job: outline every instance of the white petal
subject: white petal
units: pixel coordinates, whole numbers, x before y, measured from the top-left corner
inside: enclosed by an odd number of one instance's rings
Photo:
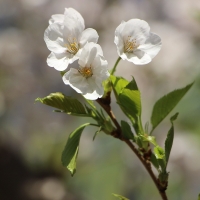
[[[80,56],[79,61],[79,65],[82,67],[86,66],[90,66],[94,59],[97,53],[97,48],[95,43],[87,43],[83,48],[81,53]]]
[[[108,66],[107,68],[108,63],[107,62],[104,58],[98,57],[96,57],[93,62],[92,65],[93,71],[93,75],[100,78],[102,81],[107,79],[110,75],[108,71]]]
[[[104,94],[100,95],[95,91],[92,93],[88,93],[84,95],[83,95],[86,99],[91,100],[95,100],[102,97],[103,95]]]
[[[78,22],[82,29],[83,30],[85,29],[84,20],[80,13],[74,9],[72,8],[65,8],[65,13],[64,11],[65,18],[69,18],[73,19]]]
[[[56,23],[49,25],[47,29],[45,31],[44,35],[44,39],[46,43],[48,49],[53,52],[58,53],[62,53],[67,49],[64,47],[64,43],[62,37],[63,37],[62,32],[62,26],[60,24]]]
[[[94,46],[92,46],[89,53],[87,62],[87,66],[91,66],[91,65],[94,60],[97,53],[97,48]]]
[[[142,45],[137,48],[140,49],[140,50],[145,52],[146,53],[152,58],[153,58],[157,55],[160,50],[162,45],[161,40],[161,38],[157,35],[153,33],[151,33],[149,38],[146,40],[145,44]]]
[[[49,19],[49,24],[56,23],[63,23],[64,21],[64,15],[62,14],[54,14],[56,15],[52,15],[50,21]]]
[[[69,58],[69,53],[66,52],[64,53],[57,54],[52,52],[48,57],[47,59],[47,63],[50,67],[54,67],[55,69],[59,71],[63,71],[63,70],[67,69],[68,65],[72,63],[77,59],[78,59],[77,57]]]
[[[131,19],[125,23],[125,26],[123,30],[122,29],[122,34],[124,39],[127,39],[127,37],[131,37],[131,39],[136,39],[137,43],[142,44],[144,43],[149,36],[150,32],[150,28],[147,22],[143,20],[137,19]]]
[[[115,36],[114,43],[115,43],[117,47],[117,51],[119,56],[124,52],[124,43],[123,36],[122,32],[125,26],[125,22],[123,20],[122,23],[116,28],[115,32]]]
[[[76,89],[76,92],[81,93],[85,92],[87,90],[88,86],[88,84],[84,77],[79,73],[77,69],[75,69],[71,68],[69,71],[64,74],[63,79],[64,83],[71,86],[75,91]]]
[[[91,92],[86,93],[88,94],[83,94],[83,96],[87,99],[92,100],[96,100],[98,98],[102,97],[104,93],[103,87],[101,86],[99,87],[96,83],[94,79],[90,78],[89,80],[88,78],[88,83],[92,88],[93,91]]]
[[[64,23],[63,38],[66,44],[68,44],[71,38],[75,38],[77,41],[78,44],[79,42],[79,41],[81,34],[83,31],[83,29],[78,22],[73,19],[69,18],[65,18]]]
[[[128,61],[132,62],[137,65],[141,65],[148,64],[152,60],[150,56],[144,52],[143,52],[139,50],[138,50],[133,53],[126,53],[127,59]]]
[[[79,65],[83,67],[87,65],[88,58],[90,50],[90,45],[88,45],[88,42],[83,48],[80,55],[78,63],[79,63]]]
[[[103,52],[100,46],[101,45],[95,44],[97,43],[89,42],[91,43],[87,43],[83,48],[79,58],[79,65],[83,67],[84,66],[90,66],[91,64],[94,60],[97,55],[102,56],[103,56]]]
[[[87,29],[85,29],[82,33],[80,37],[80,42],[79,42],[82,47],[88,42],[92,42],[97,43],[99,37],[97,31],[95,29],[89,28]]]

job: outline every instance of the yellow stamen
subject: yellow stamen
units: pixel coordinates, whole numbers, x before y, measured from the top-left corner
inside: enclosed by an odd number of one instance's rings
[[[78,70],[79,72],[83,77],[88,78],[92,76],[93,75],[92,68],[90,67],[82,67]]]
[[[67,50],[68,52],[75,55],[78,51],[79,49],[79,45],[77,39],[75,37],[69,36],[67,39],[67,40],[69,44],[66,44]]]
[[[138,45],[136,39],[133,40],[132,38],[132,41],[129,35],[127,39],[124,43],[124,52],[127,53],[132,53],[134,50],[135,49],[139,46],[139,43]]]

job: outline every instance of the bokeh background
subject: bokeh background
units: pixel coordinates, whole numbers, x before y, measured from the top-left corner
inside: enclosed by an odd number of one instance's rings
[[[53,92],[61,92],[84,100],[69,87],[64,85],[59,72],[47,66],[46,59],[49,53],[43,39],[44,32],[48,25],[48,21],[52,14],[64,13],[64,7],[73,7],[81,13],[85,20],[86,27],[96,28],[100,36],[99,43],[102,47],[111,70],[118,56],[114,42],[114,31],[121,21],[136,18],[144,19],[150,24],[152,32],[156,32],[162,39],[163,46],[160,52],[150,64],[143,66],[137,66],[122,60],[117,69],[116,75],[123,76],[129,80],[134,76],[142,93],[143,113],[143,121],[144,125],[149,120],[154,102],[163,95],[177,88],[181,88],[195,80],[195,84],[172,113],[180,111],[179,117],[175,123],[175,139],[168,168],[170,172],[169,185],[167,192],[170,200],[195,200],[200,192],[200,43],[200,1],[194,0],[99,0],[0,0],[0,200],[111,200],[117,199],[110,194],[117,193],[123,195],[132,200],[161,199],[146,171],[129,149],[122,143],[102,133],[98,135],[96,139],[92,141],[95,129],[86,128],[81,139],[77,168],[77,172],[74,177],[70,176],[69,172],[63,167],[60,160],[61,154],[70,132],[83,123],[88,122],[90,119],[83,119],[52,112],[52,108],[33,101],[38,97],[44,97]],[[163,146],[166,135],[170,126],[169,117],[154,132],[160,145]],[[118,119],[125,119],[113,99],[112,106]],[[76,61],[72,66],[78,66]]]

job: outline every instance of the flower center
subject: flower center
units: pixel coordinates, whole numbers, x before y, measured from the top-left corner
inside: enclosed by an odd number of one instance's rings
[[[74,37],[71,36],[67,38],[68,44],[66,44],[67,50],[68,52],[75,55],[78,51],[79,49],[79,45],[77,39]]]
[[[88,78],[92,76],[93,75],[92,68],[90,67],[80,67],[80,69],[78,71],[83,77]]]
[[[131,39],[131,38],[129,35],[127,39],[124,43],[124,52],[127,53],[132,53],[139,45],[139,43],[138,45],[136,39]]]

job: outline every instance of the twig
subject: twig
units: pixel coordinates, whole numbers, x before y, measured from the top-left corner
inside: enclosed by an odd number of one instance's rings
[[[165,188],[163,188],[159,181],[156,177],[152,170],[150,161],[144,158],[136,148],[131,141],[123,138],[122,135],[122,131],[120,126],[116,118],[111,109],[110,103],[105,103],[103,99],[96,99],[97,103],[99,103],[99,104],[106,112],[108,114],[115,125],[117,129],[114,134],[113,132],[111,135],[125,142],[136,155],[138,158],[140,160],[147,171],[152,179],[162,198],[162,200],[168,200],[165,190],[167,189]]]

